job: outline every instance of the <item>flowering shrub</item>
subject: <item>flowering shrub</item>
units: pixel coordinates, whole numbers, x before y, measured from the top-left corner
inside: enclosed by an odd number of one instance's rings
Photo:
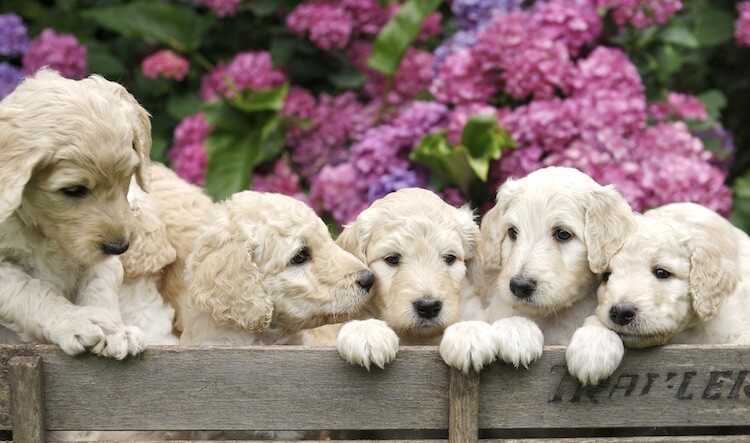
[[[154,157],[168,162],[185,179],[204,186],[217,199],[246,187],[291,195],[307,202],[338,225],[348,222],[375,199],[400,188],[414,186],[431,188],[452,204],[487,208],[501,182],[549,165],[575,166],[603,184],[615,184],[637,211],[675,201],[695,201],[728,215],[732,209],[731,181],[750,165],[745,146],[750,145],[750,85],[736,80],[749,69],[750,2],[683,0],[439,0],[384,2],[376,0],[203,0],[191,3],[104,1],[70,16],[59,30],[38,16],[24,17],[37,37],[30,41],[23,20],[13,13],[0,14],[0,97],[7,95],[25,74],[49,64],[74,79],[95,71],[122,80],[154,116]],[[735,214],[750,214],[750,192],[738,192]]]

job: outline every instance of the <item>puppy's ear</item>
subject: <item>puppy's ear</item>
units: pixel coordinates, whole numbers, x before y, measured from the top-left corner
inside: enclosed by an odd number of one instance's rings
[[[260,270],[252,256],[257,244],[257,239],[248,238],[249,233],[243,232],[232,222],[226,208],[217,208],[215,218],[206,225],[196,241],[193,251],[187,260],[188,276],[188,291],[194,305],[208,311],[216,322],[220,324],[230,323],[244,329],[257,332],[266,329],[272,320],[273,302],[267,293]]]
[[[496,203],[484,216],[481,222],[479,245],[479,250],[484,268],[499,270],[502,264],[501,245],[505,238],[507,231],[502,222],[504,215],[515,198],[521,192],[521,185],[517,180],[509,179],[497,190]]]
[[[476,285],[480,283],[481,273],[481,255],[478,249],[478,244],[480,235],[479,228],[475,220],[475,213],[468,204],[456,210],[457,216],[458,228],[461,235],[463,245],[466,255],[467,276],[471,285]]]
[[[359,215],[355,221],[346,225],[336,241],[339,246],[346,251],[352,254],[363,262],[367,263],[366,254],[367,245],[371,236],[371,229],[367,219],[367,211],[372,211],[372,209],[367,209]]]
[[[635,217],[629,205],[614,187],[610,185],[591,191],[584,201],[585,224],[584,233],[588,256],[589,267],[592,272],[597,274],[605,272],[611,258],[623,245],[627,236],[635,230],[636,226]]]
[[[156,204],[150,196],[140,189],[133,177],[128,195],[135,222],[129,249],[120,257],[127,277],[131,278],[146,274],[158,272],[176,260],[176,251],[169,240],[166,227],[162,221]]]
[[[737,266],[736,258],[728,256],[728,252],[737,252],[732,248],[721,248],[720,243],[704,232],[695,232],[684,242],[690,253],[690,264],[689,289],[692,299],[693,308],[701,320],[706,321],[715,315],[722,301],[734,291],[738,283],[739,277],[736,270]]]
[[[13,118],[13,109],[4,108],[0,103],[0,223],[8,218],[21,204],[23,192],[35,169],[50,154],[40,146],[27,146],[15,132]]]

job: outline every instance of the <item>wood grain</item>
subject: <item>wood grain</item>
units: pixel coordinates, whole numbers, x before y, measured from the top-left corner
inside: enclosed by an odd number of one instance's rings
[[[10,358],[8,369],[10,388],[10,410],[13,427],[13,438],[15,443],[37,443],[45,441],[44,406],[44,389],[42,371],[42,359],[38,357],[17,357]]]
[[[450,443],[466,443],[478,441],[478,425],[477,420],[478,414],[480,374],[472,369],[467,375],[456,369],[451,369],[450,373],[449,436]]]

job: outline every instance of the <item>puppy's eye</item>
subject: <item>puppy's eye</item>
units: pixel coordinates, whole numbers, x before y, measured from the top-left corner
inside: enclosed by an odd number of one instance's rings
[[[448,254],[444,256],[443,257],[444,262],[448,265],[452,265],[456,260],[456,256],[452,254]]]
[[[611,271],[607,271],[602,274],[602,278],[603,282],[607,282],[608,281],[611,274]]]
[[[670,272],[662,268],[654,268],[652,272],[654,276],[658,279],[667,279],[671,277],[672,275]]]
[[[312,258],[310,249],[306,247],[300,250],[289,262],[292,265],[300,265],[308,261]]]
[[[391,266],[395,266],[394,267],[399,265],[401,261],[401,256],[397,254],[391,254],[393,255],[386,256],[383,260],[388,264]]]
[[[518,230],[514,227],[512,227],[508,229],[508,236],[509,236],[511,240],[515,241],[516,240],[518,235]]]
[[[62,193],[69,197],[76,198],[81,198],[86,196],[89,192],[88,188],[84,186],[74,186],[60,189]]]
[[[566,242],[572,238],[574,236],[570,232],[565,230],[561,228],[558,228],[554,230],[553,235],[555,239],[559,242],[563,243]]]

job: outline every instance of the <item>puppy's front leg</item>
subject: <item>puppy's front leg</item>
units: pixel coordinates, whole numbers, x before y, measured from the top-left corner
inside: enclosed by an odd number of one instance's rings
[[[487,323],[482,321],[462,321],[449,326],[444,333],[439,347],[440,354],[446,364],[467,373],[471,368],[478,372],[485,366],[496,360],[500,347],[501,339],[498,335],[497,330]]]
[[[99,355],[121,359],[129,355],[135,355],[143,351],[146,347],[146,336],[140,328],[133,326],[126,326],[122,323],[119,302],[118,293],[122,285],[123,277],[123,268],[121,262],[116,257],[111,257],[90,268],[82,278],[76,297],[76,304],[83,306],[94,306],[106,309],[117,319],[116,327],[105,331],[107,336],[93,347],[92,352]]]
[[[396,333],[383,321],[374,319],[354,320],[344,324],[338,334],[336,343],[339,353],[347,362],[365,367],[369,371],[371,362],[381,368],[395,359],[399,345],[399,339]]]
[[[49,283],[32,277],[16,266],[5,262],[0,262],[0,319],[19,334],[24,341],[55,343],[68,355],[78,355],[103,340],[106,331],[114,328],[119,320],[107,310],[96,307],[80,307],[73,304]]]
[[[541,357],[543,352],[544,338],[540,329],[536,323],[530,319],[520,316],[513,316],[495,321],[492,325],[500,341],[499,346],[499,355],[502,360],[517,367],[521,366],[528,367],[529,364]]]
[[[609,377],[617,368],[621,362],[624,354],[624,345],[619,335],[602,324],[596,316],[590,316],[585,320],[584,325],[575,331],[566,350],[566,359],[569,372],[579,380],[583,385],[590,384],[595,385]]]

